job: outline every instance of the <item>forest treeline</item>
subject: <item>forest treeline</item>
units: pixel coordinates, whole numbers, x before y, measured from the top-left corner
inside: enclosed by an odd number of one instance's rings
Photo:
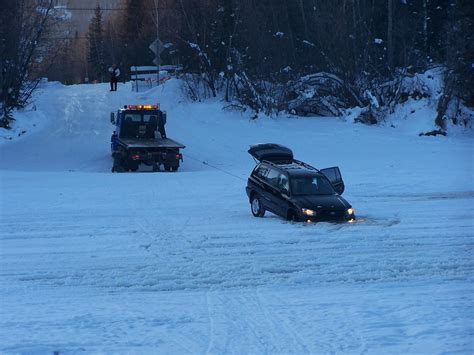
[[[152,65],[154,55],[148,47],[157,37],[157,22],[160,40],[164,43],[161,64],[182,64],[187,93],[196,100],[222,93],[230,105],[270,114],[287,111],[297,114],[338,115],[346,108],[356,106],[367,108],[361,118],[362,122],[374,123],[397,103],[407,99],[407,95],[424,95],[419,89],[405,89],[405,78],[437,66],[444,69],[444,91],[439,98],[437,122],[441,127],[446,116],[456,115],[456,109],[461,103],[474,107],[474,3],[469,0],[177,0],[123,0],[123,6],[105,19],[99,5],[96,9],[87,33],[77,34],[61,43],[62,51],[54,57],[54,65],[48,67],[49,77],[67,83],[107,80],[107,67],[114,63],[118,64],[126,78],[132,65]]]

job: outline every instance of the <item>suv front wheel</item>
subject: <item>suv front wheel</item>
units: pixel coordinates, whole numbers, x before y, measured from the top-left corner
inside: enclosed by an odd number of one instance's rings
[[[300,220],[300,219],[295,211],[291,210],[288,212],[287,219],[288,220],[294,222],[299,222]]]
[[[260,199],[257,195],[253,195],[251,199],[251,209],[253,216],[258,217],[263,217],[265,213],[265,209],[264,209]]]

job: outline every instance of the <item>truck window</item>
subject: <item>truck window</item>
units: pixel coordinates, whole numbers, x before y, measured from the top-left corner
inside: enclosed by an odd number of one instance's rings
[[[127,113],[125,116],[125,121],[132,122],[141,122],[141,115],[139,114],[133,114]]]
[[[120,131],[120,137],[123,138],[132,138],[137,136],[138,134],[138,129],[137,124],[141,122],[141,115],[139,114],[125,114],[123,120],[122,125]]]
[[[157,121],[157,115],[155,114],[144,114],[143,117],[143,122],[148,123],[156,123]]]

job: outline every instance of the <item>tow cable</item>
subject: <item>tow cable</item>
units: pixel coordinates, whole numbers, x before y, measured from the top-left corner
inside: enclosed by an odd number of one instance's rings
[[[208,166],[216,170],[221,172],[238,179],[242,181],[247,181],[247,180],[226,170],[218,167],[211,164],[207,161],[203,161],[187,154],[186,153],[186,158],[190,158],[190,159],[200,163],[200,164]]]

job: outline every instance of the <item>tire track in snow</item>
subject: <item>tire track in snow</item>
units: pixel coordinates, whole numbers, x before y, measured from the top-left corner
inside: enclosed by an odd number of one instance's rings
[[[210,325],[209,341],[206,354],[239,353],[245,353],[247,348],[256,353],[287,353],[289,349],[293,349],[288,353],[305,354],[309,352],[304,342],[288,325],[279,318],[275,318],[274,314],[268,311],[262,301],[258,291],[248,290],[240,293],[215,291],[207,292],[207,298],[208,314]],[[244,338],[246,343],[241,342]]]
[[[365,231],[380,226],[354,225],[337,226],[337,235],[329,238],[327,233],[336,234],[334,225],[294,225],[282,223],[277,219],[255,220],[256,225],[263,223],[265,229],[270,225],[284,229],[270,236],[258,237],[258,229],[253,233],[238,232],[239,224],[217,223],[217,219],[210,218],[208,224],[213,225],[213,230],[207,231],[202,230],[202,219],[189,218],[163,221],[158,218],[154,220],[149,216],[144,216],[138,205],[133,205],[130,209],[137,212],[134,217],[139,232],[136,236],[136,247],[149,254],[153,258],[145,258],[135,268],[118,270],[116,276],[120,281],[116,284],[125,284],[138,289],[163,290],[202,289],[221,290],[283,284],[296,285],[303,283],[366,283],[410,280],[437,277],[458,277],[455,275],[468,275],[472,270],[472,262],[467,256],[472,247],[461,242],[457,248],[467,247],[464,255],[457,253],[448,254],[438,248],[443,244],[451,248],[456,247],[452,239],[446,239],[444,230],[435,225],[428,229],[424,226],[424,233],[414,242],[408,234],[405,238],[399,234],[409,227],[401,223],[390,228],[390,236],[378,236],[364,237]],[[432,255],[424,259],[419,257],[421,250]],[[290,231],[297,231],[298,235],[291,237],[285,234]],[[440,253],[439,257],[432,258],[433,252]],[[438,234],[430,234],[431,229]],[[150,199],[156,199],[152,194]]]

